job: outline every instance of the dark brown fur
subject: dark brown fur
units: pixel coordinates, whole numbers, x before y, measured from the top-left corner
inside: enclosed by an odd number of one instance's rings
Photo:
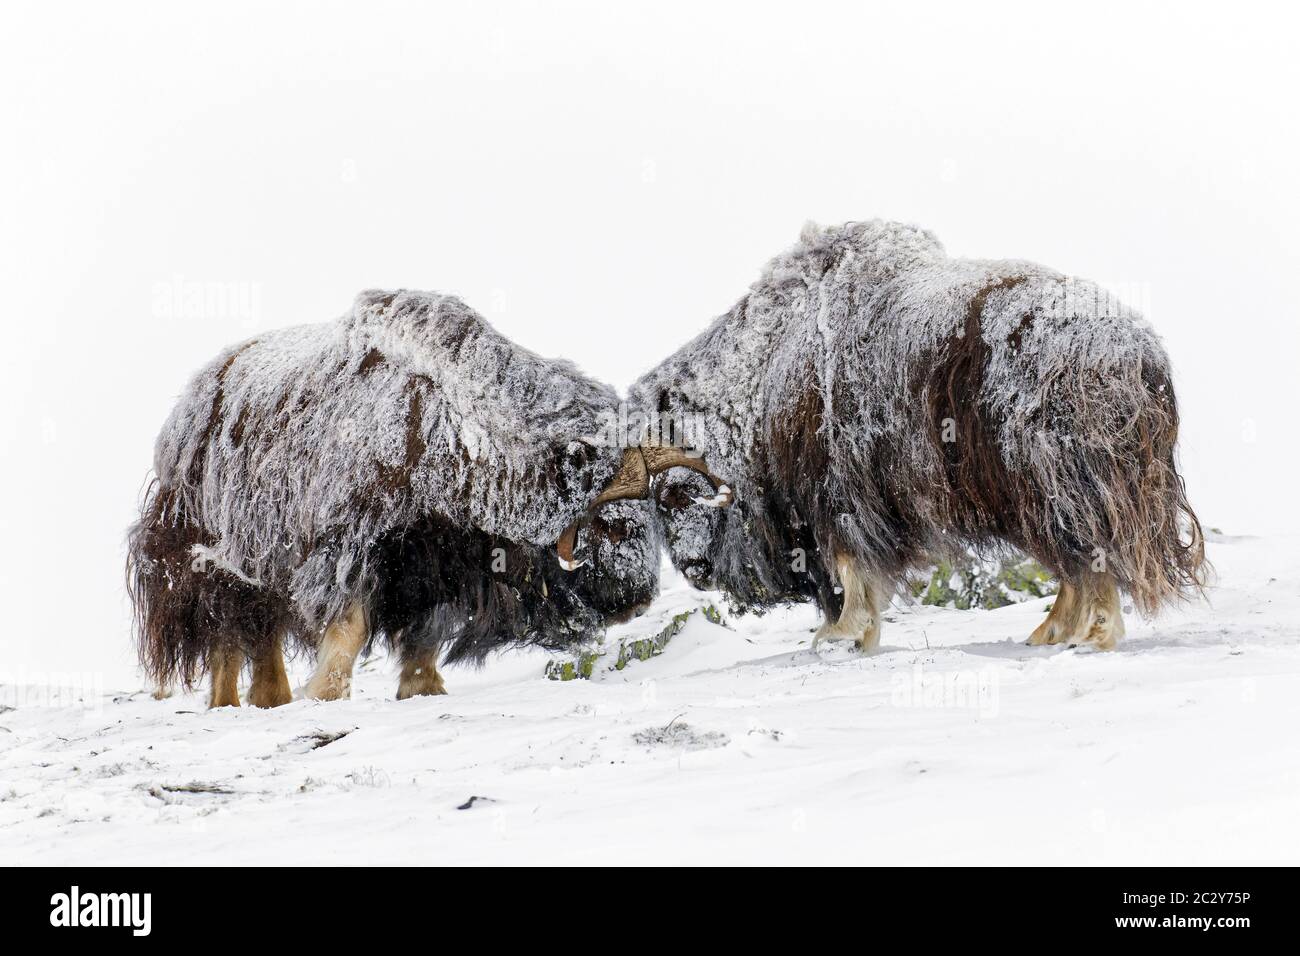
[[[175,679],[188,686],[207,670],[210,654],[234,654],[261,659],[274,649],[281,634],[303,633],[288,602],[265,590],[249,584],[194,555],[193,547],[212,543],[179,510],[178,497],[161,492],[155,482],[148,488],[141,521],[133,528],[128,550],[127,587],[133,603],[140,660],[147,673],[161,681]]]

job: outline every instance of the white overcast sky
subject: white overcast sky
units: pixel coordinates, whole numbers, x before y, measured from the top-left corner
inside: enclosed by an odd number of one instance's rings
[[[1045,4],[677,4],[206,3],[5,3],[0,34],[0,262],[5,340],[0,350],[0,585],[6,598],[0,668],[75,668],[67,649],[84,648],[86,667],[130,665],[121,553],[158,428],[188,376],[222,346],[265,328],[334,318],[362,287],[409,286],[458,293],[515,340],[623,387],[739,298],[765,261],[794,241],[803,222],[889,217],[930,227],[955,255],[1028,258],[1106,283],[1147,310],[1172,355],[1184,419],[1182,456],[1192,501],[1207,524],[1238,533],[1295,532],[1297,329],[1297,22],[1279,4],[1089,4],[1062,13]],[[232,306],[195,310],[187,295],[232,290]]]

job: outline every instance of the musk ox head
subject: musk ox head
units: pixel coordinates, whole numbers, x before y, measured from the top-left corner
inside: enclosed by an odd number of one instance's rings
[[[586,562],[572,573],[571,582],[580,599],[598,613],[606,625],[620,623],[637,615],[651,603],[658,589],[662,532],[649,501],[615,501],[594,514],[578,535],[577,547]]]
[[[564,531],[556,546],[560,565],[568,572],[583,566],[582,556],[575,554],[580,532],[592,525],[606,506],[623,501],[648,501],[652,494],[652,482],[660,475],[672,469],[686,469],[701,476],[711,490],[696,499],[695,504],[711,509],[726,508],[731,505],[734,496],[728,484],[710,472],[703,458],[684,449],[645,442],[625,449],[617,472],[591,504],[586,513],[571,523]]]
[[[824,599],[831,584],[825,572],[820,551],[807,526],[792,513],[770,511],[774,503],[754,495],[725,510],[698,506],[714,492],[710,480],[698,472],[674,467],[652,481],[652,498],[660,532],[673,566],[694,588],[723,591],[733,612],[759,611],[777,604]]]
[[[686,578],[692,586],[701,589],[711,589],[717,586],[714,565],[715,554],[723,523],[729,516],[718,509],[698,507],[695,501],[712,493],[708,481],[696,472],[673,468],[655,481],[653,499],[664,542],[674,568]]]
[[[376,585],[370,603],[372,629],[406,652],[442,650],[446,661],[482,661],[490,651],[515,641],[560,648],[636,615],[652,601],[659,587],[659,531],[646,502],[619,502],[593,518],[580,532],[581,567],[572,572],[563,571],[549,548],[506,539],[431,518],[383,537],[369,561]]]

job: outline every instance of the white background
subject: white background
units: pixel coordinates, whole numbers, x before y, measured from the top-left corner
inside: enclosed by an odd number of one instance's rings
[[[0,28],[0,242],[4,335],[0,353],[0,669],[130,671],[134,660],[122,583],[123,538],[148,471],[154,435],[190,374],[224,345],[265,328],[333,318],[366,286],[410,286],[458,293],[513,339],[623,387],[726,309],[808,219],[829,222],[884,216],[926,225],[957,255],[1028,258],[1104,282],[1146,309],[1173,357],[1184,419],[1182,458],[1192,500],[1207,525],[1253,534],[1300,530],[1294,510],[1297,215],[1294,24],[1268,5],[1082,4],[1072,14],[1030,4],[752,4],[430,5],[221,3],[204,5],[6,3]],[[234,306],[186,307],[192,290],[236,292]]]

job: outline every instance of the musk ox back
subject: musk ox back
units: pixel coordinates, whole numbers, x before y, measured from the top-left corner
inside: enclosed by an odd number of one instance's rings
[[[159,682],[190,681],[205,669],[214,671],[214,703],[236,703],[217,683],[233,681],[245,654],[254,660],[254,695],[262,663],[278,684],[274,703],[288,695],[279,656],[282,645],[322,649],[321,668],[307,690],[317,696],[346,696],[347,683],[333,672],[378,634],[402,653],[404,687],[413,693],[438,691],[437,658],[477,660],[507,641],[560,644],[636,612],[657,592],[659,538],[646,501],[626,501],[589,515],[591,502],[619,471],[622,451],[592,440],[619,401],[615,393],[562,361],[545,360],[507,341],[459,299],[429,293],[369,291],[337,322],[269,332],[225,351],[192,380],[157,439],[153,482],[129,542],[128,585],[135,604],[142,662]],[[571,573],[561,567],[551,549],[570,526],[588,562]]]
[[[1113,645],[1123,629],[1116,588],[1123,589],[1145,613],[1203,582],[1201,534],[1174,466],[1178,414],[1167,356],[1147,322],[1093,285],[1029,262],[951,259],[931,234],[911,226],[875,221],[806,231],[797,247],[769,264],[762,277],[728,314],[634,385],[633,400],[700,420],[710,461],[735,487],[738,504],[727,512],[704,514],[679,507],[704,489],[695,477],[675,470],[655,488],[674,562],[697,584],[722,587],[741,605],[758,607],[791,600],[816,599],[829,619],[823,637],[851,637],[869,647],[879,638],[878,609],[908,567],[970,547],[986,550],[1009,544],[1033,555],[1063,579],[1063,595],[1034,641]]]

